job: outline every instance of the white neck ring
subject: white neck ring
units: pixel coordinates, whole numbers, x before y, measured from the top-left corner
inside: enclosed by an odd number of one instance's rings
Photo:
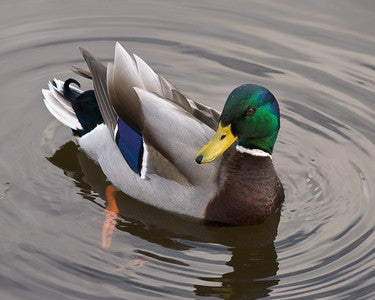
[[[249,149],[239,145],[237,145],[236,148],[237,151],[243,153],[249,154],[254,156],[263,157],[270,157],[272,160],[272,155],[260,149]]]

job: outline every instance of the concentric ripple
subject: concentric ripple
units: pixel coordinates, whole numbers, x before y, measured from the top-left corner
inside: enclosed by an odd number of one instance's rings
[[[0,111],[1,129],[0,184],[1,272],[0,288],[2,299],[49,299],[56,298],[90,299],[111,298],[140,299],[205,299],[257,299],[261,298],[282,299],[375,299],[375,194],[375,81],[374,36],[375,6],[369,2],[319,1],[312,3],[290,0],[281,2],[258,1],[234,3],[201,1],[192,3],[143,1],[133,3],[90,1],[76,3],[74,7],[58,2],[40,1],[36,6],[24,0],[16,4],[1,4],[0,61],[2,104]],[[77,46],[88,48],[105,62],[112,60],[115,40],[141,56],[191,98],[221,109],[228,93],[239,84],[250,82],[268,87],[279,100],[282,115],[281,128],[273,158],[286,192],[286,199],[280,210],[262,225],[243,227],[210,227],[193,220],[164,212],[121,194],[117,200],[120,212],[109,250],[101,249],[101,232],[105,217],[107,180],[99,168],[76,146],[68,129],[54,120],[43,106],[40,91],[53,76],[64,79],[74,76],[68,67],[72,64],[83,65]],[[83,88],[90,88],[90,81],[82,81]]]

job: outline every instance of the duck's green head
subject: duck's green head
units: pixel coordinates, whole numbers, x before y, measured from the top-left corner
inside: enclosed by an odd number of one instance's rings
[[[247,84],[236,88],[230,93],[223,109],[217,132],[211,140],[196,154],[195,159],[198,163],[208,163],[218,158],[232,143],[238,139],[238,145],[248,149],[260,149],[272,155],[274,146],[280,126],[280,118],[278,102],[269,90],[263,87],[251,84]]]

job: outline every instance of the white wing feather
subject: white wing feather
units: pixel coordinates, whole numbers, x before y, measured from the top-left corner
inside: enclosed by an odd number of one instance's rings
[[[74,112],[71,111],[67,105],[62,104],[54,95],[54,88],[51,83],[50,88],[50,90],[42,89],[42,93],[44,97],[44,101],[45,105],[52,115],[62,123],[67,126],[73,129],[83,129],[81,125]],[[52,85],[52,91],[51,89]]]

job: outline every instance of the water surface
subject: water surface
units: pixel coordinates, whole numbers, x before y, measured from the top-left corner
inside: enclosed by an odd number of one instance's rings
[[[53,298],[84,299],[116,298],[121,299],[206,299],[318,299],[375,299],[375,190],[375,36],[375,4],[371,1],[221,1],[142,1],[17,1],[0,3],[0,88],[1,92],[0,125],[0,237],[0,291],[2,299],[49,299]],[[194,220],[160,211],[121,194],[117,201],[120,211],[110,249],[101,249],[101,232],[104,219],[106,178],[99,169],[75,144],[69,129],[54,119],[43,105],[40,91],[54,75],[62,80],[71,77],[70,64],[84,65],[77,46],[86,47],[105,62],[111,61],[116,40],[143,58],[191,98],[221,109],[229,92],[242,83],[255,83],[268,87],[279,100],[282,116],[280,133],[273,155],[275,166],[286,190],[286,199],[280,211],[262,225],[239,227],[208,227]],[[83,86],[90,89],[90,81],[85,81]]]

